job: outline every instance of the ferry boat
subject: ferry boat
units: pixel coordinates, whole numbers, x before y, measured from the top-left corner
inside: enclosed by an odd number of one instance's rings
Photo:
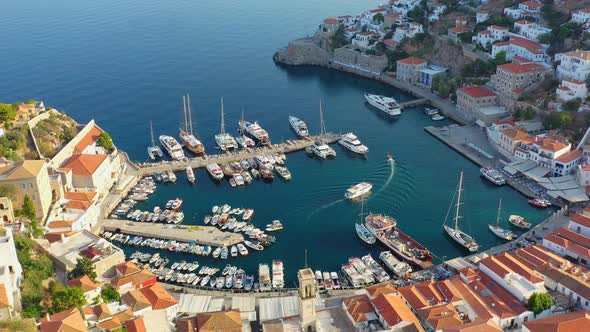
[[[367,182],[361,182],[349,188],[344,195],[346,199],[354,199],[361,196],[368,194],[371,190],[373,185]]]
[[[284,286],[284,278],[283,265],[282,261],[278,260],[274,260],[272,264],[272,288],[277,289],[283,288]]]
[[[540,198],[536,198],[528,201],[528,204],[534,207],[539,208],[546,208],[551,206],[552,205],[548,200]]]
[[[153,131],[153,128],[151,120],[150,123],[150,130],[151,144],[147,149],[149,158],[152,160],[163,157],[163,154],[161,149],[155,142]]]
[[[389,251],[384,251],[380,253],[379,257],[386,267],[390,269],[393,273],[399,277],[401,277],[407,274],[412,272],[411,266],[405,262],[400,261]]]
[[[400,257],[409,262],[415,265],[424,268],[432,267],[432,257],[429,251],[421,244],[397,228],[397,222],[391,217],[386,215],[370,214],[365,219],[365,224],[368,230],[375,235],[378,240]]]
[[[298,136],[302,137],[306,137],[309,136],[309,132],[306,123],[300,119],[293,116],[289,116],[289,122],[292,128]]]
[[[342,271],[344,275],[348,280],[350,284],[353,288],[357,288],[362,287],[364,283],[364,279],[351,264],[347,264],[342,266]]]
[[[361,143],[357,136],[352,133],[348,133],[343,135],[342,135],[340,140],[337,142],[341,145],[347,149],[355,153],[364,155],[368,153],[368,151],[369,151],[367,147]]]
[[[196,178],[193,170],[192,167],[188,166],[186,168],[186,172],[187,178],[190,183],[194,183],[196,180]]]
[[[272,286],[270,274],[270,269],[268,265],[269,264],[259,264],[259,289],[262,291],[270,291],[272,288]]]
[[[221,100],[221,124],[220,133],[215,135],[215,139],[216,143],[221,150],[225,152],[226,151],[234,150],[238,148],[237,142],[235,141],[234,137],[229,134],[225,132],[224,120],[223,97]]]
[[[185,158],[184,152],[183,152],[182,148],[175,138],[165,135],[160,135],[159,138],[160,143],[171,157],[176,160],[181,160]]]
[[[379,283],[385,282],[389,280],[390,280],[390,276],[384,270],[373,258],[370,254],[364,255],[361,259],[368,269]]]
[[[480,169],[480,171],[481,175],[488,180],[496,185],[500,186],[506,184],[506,180],[502,173],[495,169],[491,167],[484,167]]]
[[[498,213],[496,223],[495,225],[491,224],[488,225],[489,229],[497,236],[505,240],[509,240],[510,241],[514,239],[515,237],[514,233],[509,230],[501,228],[499,225],[500,218],[501,212],[501,204],[502,200],[500,198],[499,202]]]
[[[526,229],[530,229],[532,225],[528,222],[521,216],[517,215],[510,215],[509,218],[509,222],[513,225],[519,228]]]
[[[463,188],[462,189],[463,179],[463,172],[461,172],[458,186],[457,191],[457,200],[455,213],[454,220],[454,227],[446,226],[446,219],[443,227],[446,233],[456,242],[471,252],[476,252],[478,249],[478,245],[472,237],[463,231],[458,227],[458,222],[461,217],[460,215],[461,195]],[[454,203],[454,199],[451,202],[452,205]]]
[[[362,260],[357,257],[351,257],[353,258],[349,258],[349,262],[362,277],[363,279],[364,284],[371,284],[376,281],[373,275],[373,274],[367,267]]]
[[[366,227],[363,224],[355,223],[355,226],[356,232],[360,239],[364,241],[365,243],[369,244],[373,244],[377,241],[375,235],[368,231]]]
[[[257,141],[262,145],[270,145],[270,139],[267,131],[262,128],[256,121],[252,123],[244,120],[239,121],[239,128],[241,132],[249,135]]]
[[[207,164],[206,168],[208,172],[215,180],[219,180],[223,179],[224,176],[222,168],[217,164],[215,163],[211,164]]]
[[[396,116],[401,114],[401,107],[399,103],[393,98],[379,95],[369,94],[365,93],[364,97],[369,104],[374,107],[387,114],[391,116]]]
[[[183,96],[183,106],[184,122],[185,128],[180,130],[180,138],[184,146],[190,151],[196,154],[203,154],[205,150],[203,145],[201,141],[196,138],[193,133],[192,118],[192,113],[190,109],[190,97],[187,93],[187,96]]]

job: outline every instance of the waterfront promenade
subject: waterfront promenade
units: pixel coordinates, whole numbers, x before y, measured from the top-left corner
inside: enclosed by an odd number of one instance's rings
[[[156,223],[144,223],[115,219],[107,219],[102,223],[102,227],[105,231],[118,232],[130,235],[141,236],[145,238],[154,238],[167,240],[171,240],[188,243],[193,242],[200,245],[207,245],[217,247],[228,247],[240,243],[244,241],[242,234],[221,231],[215,227],[209,226],[201,226],[188,228],[181,226]]]
[[[201,168],[213,163],[224,164],[245,159],[253,158],[258,155],[265,155],[277,153],[277,152],[288,153],[302,150],[312,145],[316,140],[321,138],[318,136],[311,136],[306,138],[297,140],[289,140],[284,143],[274,144],[268,146],[253,148],[249,148],[237,151],[222,154],[206,155],[179,161],[170,161],[155,163],[145,163],[137,165],[137,169],[131,169],[132,174],[140,176],[145,176],[170,171],[182,171],[188,166],[195,168]],[[324,140],[329,144],[333,144],[340,139],[340,135],[333,133],[329,133],[324,136]]]

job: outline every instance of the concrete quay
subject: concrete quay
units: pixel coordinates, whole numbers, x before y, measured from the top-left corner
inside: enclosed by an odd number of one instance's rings
[[[224,232],[212,226],[201,226],[188,229],[181,226],[156,223],[143,223],[114,219],[108,219],[101,224],[104,231],[117,232],[132,235],[146,237],[183,242],[193,242],[200,245],[207,245],[217,247],[228,247],[244,241],[242,234],[229,232]]]
[[[139,164],[137,168],[130,171],[138,175],[143,176],[170,171],[182,171],[188,166],[195,168],[205,167],[209,164],[216,163],[221,165],[244,159],[253,158],[258,155],[273,154],[279,152],[288,153],[302,150],[312,145],[314,141],[320,138],[319,136],[312,136],[297,140],[289,140],[284,143],[267,146],[240,150],[223,154],[207,155],[179,161]],[[324,136],[326,143],[331,144],[335,143],[340,139],[340,135],[333,133],[329,133]]]

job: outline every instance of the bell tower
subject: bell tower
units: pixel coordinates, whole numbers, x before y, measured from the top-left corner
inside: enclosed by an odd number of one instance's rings
[[[298,271],[299,291],[299,309],[303,331],[316,331],[315,325],[316,315],[315,307],[316,289],[314,273],[309,267]]]

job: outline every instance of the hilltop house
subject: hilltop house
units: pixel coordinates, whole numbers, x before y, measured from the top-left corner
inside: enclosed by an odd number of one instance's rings
[[[533,62],[527,63],[509,63],[497,66],[496,74],[491,76],[491,81],[492,89],[503,98],[499,98],[499,103],[504,106],[508,106],[520,95],[533,85],[538,82],[542,81],[547,70],[543,65]]]
[[[470,86],[457,89],[457,108],[464,117],[469,120],[486,126],[504,117],[506,112],[503,108],[498,107],[498,98],[497,94],[482,86]]]
[[[557,78],[562,79],[566,78],[584,81],[590,76],[590,51],[577,50],[563,53],[555,54],[555,62],[559,63],[556,69],[556,74]]]
[[[492,50],[491,55],[494,59],[498,53],[502,51],[506,53],[506,60],[511,60],[518,56],[533,62],[545,62],[549,59],[545,52],[545,50],[543,46],[537,42],[513,35],[508,41],[499,42],[492,45]]]
[[[508,36],[508,28],[500,26],[494,25],[490,25],[486,30],[478,32],[478,34],[472,37],[472,42],[475,44],[479,44],[483,46],[487,46],[496,41],[499,41],[503,39]]]
[[[551,32],[551,29],[547,28],[541,26],[537,23],[526,20],[520,20],[514,23],[514,28],[516,32],[520,35],[524,36],[524,37],[538,42],[539,36],[546,34]]]
[[[412,84],[417,84],[421,82],[420,70],[425,69],[427,65],[426,61],[420,58],[414,57],[411,57],[403,59],[397,61],[397,66],[396,77],[401,80],[405,81]]]
[[[563,101],[567,101],[578,98],[578,99],[585,100],[588,95],[588,91],[587,87],[586,82],[581,80],[567,78],[562,80],[556,91],[557,98]]]

